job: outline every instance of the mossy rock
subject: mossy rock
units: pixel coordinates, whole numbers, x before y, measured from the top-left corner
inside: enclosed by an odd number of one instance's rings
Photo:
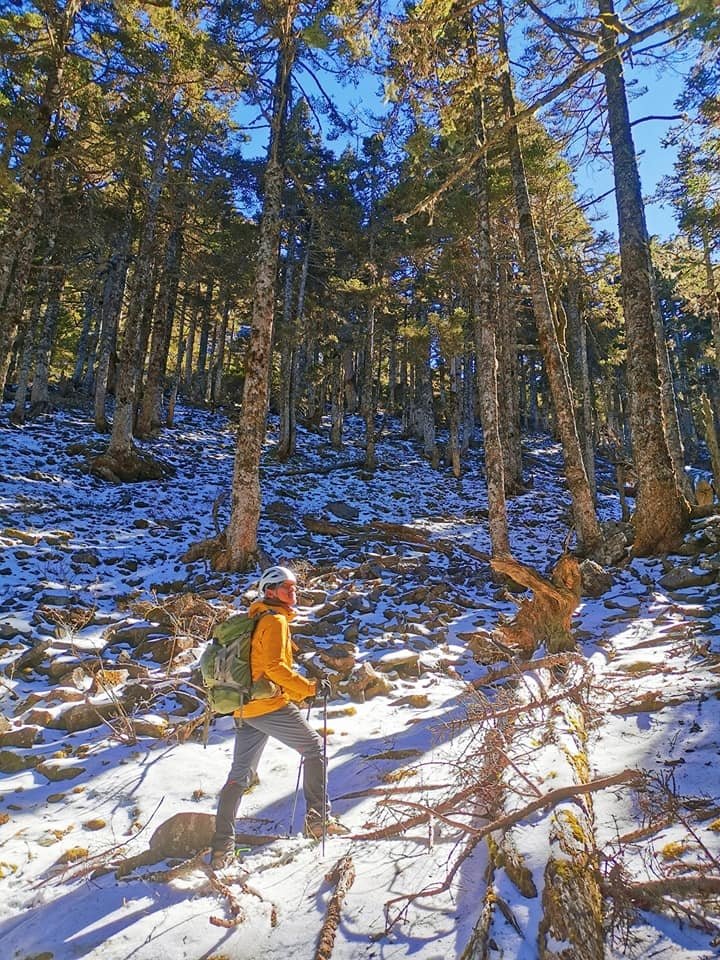
[[[9,774],[32,768],[38,766],[38,759],[29,755],[23,755],[10,750],[0,750],[0,772]]]
[[[65,780],[73,779],[80,776],[86,772],[86,768],[81,766],[65,765],[54,763],[47,761],[37,765],[37,771],[47,778],[50,781],[55,782]]]

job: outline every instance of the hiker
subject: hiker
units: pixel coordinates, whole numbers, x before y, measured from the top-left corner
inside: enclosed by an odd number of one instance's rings
[[[350,832],[338,820],[330,817],[322,738],[309,725],[296,704],[309,697],[326,697],[332,692],[328,679],[316,681],[304,677],[294,669],[289,623],[295,615],[297,577],[290,569],[282,566],[271,566],[260,576],[258,597],[250,606],[248,615],[259,617],[252,638],[251,666],[253,682],[265,677],[278,687],[277,694],[264,699],[251,700],[235,713],[236,729],[233,762],[226,782],[219,794],[214,837],[212,841],[211,865],[216,869],[229,865],[234,857],[235,819],[242,795],[250,786],[268,738],[273,737],[302,754],[303,788],[306,806],[304,835],[318,839],[323,835],[323,826],[327,835]]]

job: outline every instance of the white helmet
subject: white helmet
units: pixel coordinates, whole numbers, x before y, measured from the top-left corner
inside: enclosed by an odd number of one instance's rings
[[[297,578],[294,572],[288,568],[283,566],[271,566],[263,572],[259,581],[258,588],[260,595],[264,596],[268,588],[276,587],[286,582],[297,583]]]

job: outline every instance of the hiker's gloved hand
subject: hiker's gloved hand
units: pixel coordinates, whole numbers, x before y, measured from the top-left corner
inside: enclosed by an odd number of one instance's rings
[[[332,696],[332,687],[330,681],[326,677],[321,679],[317,680],[316,689],[316,697],[325,699]]]

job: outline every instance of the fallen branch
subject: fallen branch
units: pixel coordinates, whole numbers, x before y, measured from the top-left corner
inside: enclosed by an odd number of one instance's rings
[[[338,796],[333,796],[333,802],[341,800],[354,799],[369,796],[377,796],[386,797],[392,795],[425,792],[442,789],[446,789],[453,784],[441,784],[425,785],[419,784],[407,786],[387,787],[374,787],[363,790],[355,791]]]
[[[476,689],[493,684],[501,680],[517,676],[528,671],[568,666],[571,664],[587,666],[587,660],[581,654],[572,652],[564,652],[530,660],[516,661],[506,667],[488,671],[484,676],[477,680],[472,681],[471,685]]]
[[[521,809],[497,819],[479,829],[460,827],[470,836],[463,850],[442,883],[410,894],[402,894],[385,902],[386,932],[398,921],[411,903],[419,899],[436,896],[448,890],[461,865],[470,855],[483,838],[496,831],[509,827],[542,808],[576,796],[586,794],[624,783],[635,783],[645,778],[638,770],[626,769],[612,776],[595,780],[588,783],[559,788],[531,802]],[[403,903],[404,907],[393,920],[389,919],[389,908],[395,903]],[[354,836],[353,839],[375,839],[375,834]],[[425,815],[425,820],[435,814],[433,810]]]
[[[562,801],[618,785],[639,783],[644,780],[643,773],[633,769],[626,769],[616,774],[585,783],[560,787],[533,800],[521,808],[478,828],[456,823],[452,825],[475,838],[480,839],[498,830],[503,830],[521,821],[533,813]],[[470,797],[477,789],[476,785],[459,793],[434,809],[418,803],[402,800],[388,801],[393,803],[424,811],[418,816],[372,833],[354,835],[352,839],[379,839],[398,834],[433,817],[441,818],[444,813],[453,809],[457,801]]]
[[[699,875],[660,879],[623,885],[623,894],[635,902],[641,902],[645,903],[650,900],[667,896],[695,899],[701,894],[720,894],[720,877],[711,877]],[[607,884],[602,887],[604,893],[612,896],[614,892],[613,884]]]
[[[340,859],[326,878],[329,883],[335,882],[335,889],[328,903],[326,914],[320,933],[315,953],[314,960],[329,960],[333,949],[337,929],[340,919],[342,905],[346,895],[355,880],[355,869],[352,859],[348,854]]]
[[[309,532],[332,536],[350,536],[359,540],[376,539],[382,542],[395,545],[400,541],[414,544],[417,548],[428,552],[434,550],[445,555],[450,556],[460,553],[482,563],[490,563],[490,556],[468,545],[444,539],[431,539],[431,534],[427,531],[404,525],[378,521],[365,524],[342,523],[316,518],[306,515],[303,519],[303,524]]]

